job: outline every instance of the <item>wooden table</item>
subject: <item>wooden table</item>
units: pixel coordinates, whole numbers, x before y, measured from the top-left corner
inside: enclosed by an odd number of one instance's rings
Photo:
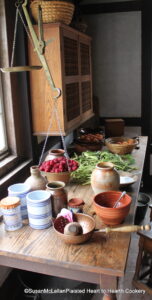
[[[147,284],[148,282],[152,283],[152,232],[150,231],[146,232],[140,232],[138,233],[140,237],[139,242],[139,250],[137,258],[136,265],[135,273],[133,279],[133,285],[137,288],[143,290],[145,290],[148,294],[152,295],[152,288]],[[152,222],[151,225],[152,227]],[[143,280],[144,278],[144,282]]]
[[[67,245],[57,237],[52,227],[45,230],[35,230],[26,225],[23,226],[20,230],[12,232],[5,232],[3,223],[0,226],[0,265],[31,271],[43,274],[50,275],[82,281],[99,284],[101,289],[106,290],[107,296],[104,296],[104,299],[116,299],[115,295],[110,293],[109,289],[113,291],[117,289],[118,278],[124,276],[130,242],[131,234],[129,233],[111,233],[107,236],[96,232],[89,241],[82,245]],[[138,176],[138,181],[128,188],[127,191],[132,195],[132,203],[129,215],[125,220],[125,224],[133,224],[135,209],[135,205],[140,186],[141,177],[143,169],[145,155],[147,143],[147,137],[140,137],[140,149],[132,151],[136,160],[136,164],[141,172]],[[74,196],[83,198],[85,202],[84,213],[93,214],[92,201],[94,195],[90,186],[83,186],[71,184],[67,187],[69,200]],[[101,223],[96,216],[97,227],[100,227]]]

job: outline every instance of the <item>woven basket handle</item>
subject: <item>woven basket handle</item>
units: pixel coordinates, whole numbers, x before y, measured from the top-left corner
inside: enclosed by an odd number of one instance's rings
[[[138,145],[140,141],[139,136],[135,137],[132,138],[137,142],[137,146]]]

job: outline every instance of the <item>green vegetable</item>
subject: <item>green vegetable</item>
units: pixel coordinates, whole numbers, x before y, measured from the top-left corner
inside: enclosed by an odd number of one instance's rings
[[[135,163],[135,161],[131,154],[121,155],[121,156],[117,154],[113,154],[108,151],[102,151],[104,152],[99,151],[95,152],[87,151],[85,153],[84,151],[81,155],[77,155],[75,152],[72,158],[72,159],[76,160],[79,164],[79,168],[74,172],[72,173],[72,177],[73,181],[85,185],[90,183],[90,180],[91,174],[97,163],[102,162],[112,162],[117,170],[127,171],[131,171],[137,169],[135,166],[131,166]]]

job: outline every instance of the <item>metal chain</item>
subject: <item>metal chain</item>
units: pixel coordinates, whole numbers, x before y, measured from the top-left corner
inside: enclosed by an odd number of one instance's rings
[[[16,6],[16,12],[15,23],[14,32],[13,43],[12,50],[11,63],[11,67],[13,67],[14,57],[16,44],[17,28],[18,21],[18,17],[19,15],[22,22],[28,37],[29,37],[30,43],[31,41],[33,48],[34,46],[34,44],[29,32],[25,23],[22,15],[19,9],[19,5],[21,5],[17,3]]]
[[[18,8],[16,11],[15,24],[14,31],[13,44],[12,49],[11,64],[11,68],[13,66],[14,58],[15,49],[16,43],[16,38],[17,30],[18,16]]]
[[[42,152],[40,157],[39,164],[38,163],[39,167],[41,163],[43,158],[44,153],[48,139],[50,130],[52,125],[53,118],[54,112],[56,117],[56,118],[62,141],[64,150],[65,151],[65,155],[67,163],[68,171],[70,171],[69,165],[68,161],[69,157],[67,150],[66,144],[64,138],[61,127],[61,123],[59,118],[57,106],[57,102],[58,101],[54,100],[54,106],[51,114],[50,123],[48,128],[46,137],[44,143],[42,150]]]
[[[44,143],[42,150],[42,151],[39,161],[39,165],[38,163],[39,167],[41,163],[43,158],[44,153],[48,139],[50,130],[52,126],[53,118],[53,116],[55,112],[55,107],[54,105],[52,112],[51,111],[50,123],[48,128],[46,137]]]
[[[29,39],[33,47],[34,47],[34,44],[30,34],[27,27],[25,23],[22,15],[18,7],[17,8],[18,12],[23,25]]]
[[[69,157],[67,150],[66,144],[64,139],[63,132],[62,132],[60,119],[58,114],[57,103],[56,101],[55,103],[55,111],[56,119],[58,124],[59,132],[60,130],[60,135],[62,140],[63,146],[65,152],[66,162],[67,160],[68,171],[70,171],[69,165],[68,161]]]

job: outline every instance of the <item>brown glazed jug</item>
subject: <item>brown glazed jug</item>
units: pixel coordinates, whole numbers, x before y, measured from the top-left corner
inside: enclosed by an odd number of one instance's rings
[[[58,158],[64,156],[65,152],[63,149],[51,149],[53,150],[49,150],[48,154],[45,159],[45,161],[52,160],[56,158]]]
[[[44,190],[46,189],[47,179],[42,176],[38,166],[32,166],[30,169],[31,176],[26,179],[25,183],[29,186],[31,191],[36,190]]]
[[[46,186],[46,190],[50,191],[51,195],[52,211],[52,216],[55,217],[56,217],[59,212],[60,214],[61,209],[63,208],[67,208],[67,193],[65,189],[64,190],[65,184],[65,183],[61,181],[51,181],[53,182],[49,182]]]
[[[114,166],[112,163],[108,162],[99,162],[96,167],[93,171],[91,175],[91,185],[94,192],[96,194],[104,192],[111,190],[119,190],[120,181],[120,177],[118,173],[114,168]]]

